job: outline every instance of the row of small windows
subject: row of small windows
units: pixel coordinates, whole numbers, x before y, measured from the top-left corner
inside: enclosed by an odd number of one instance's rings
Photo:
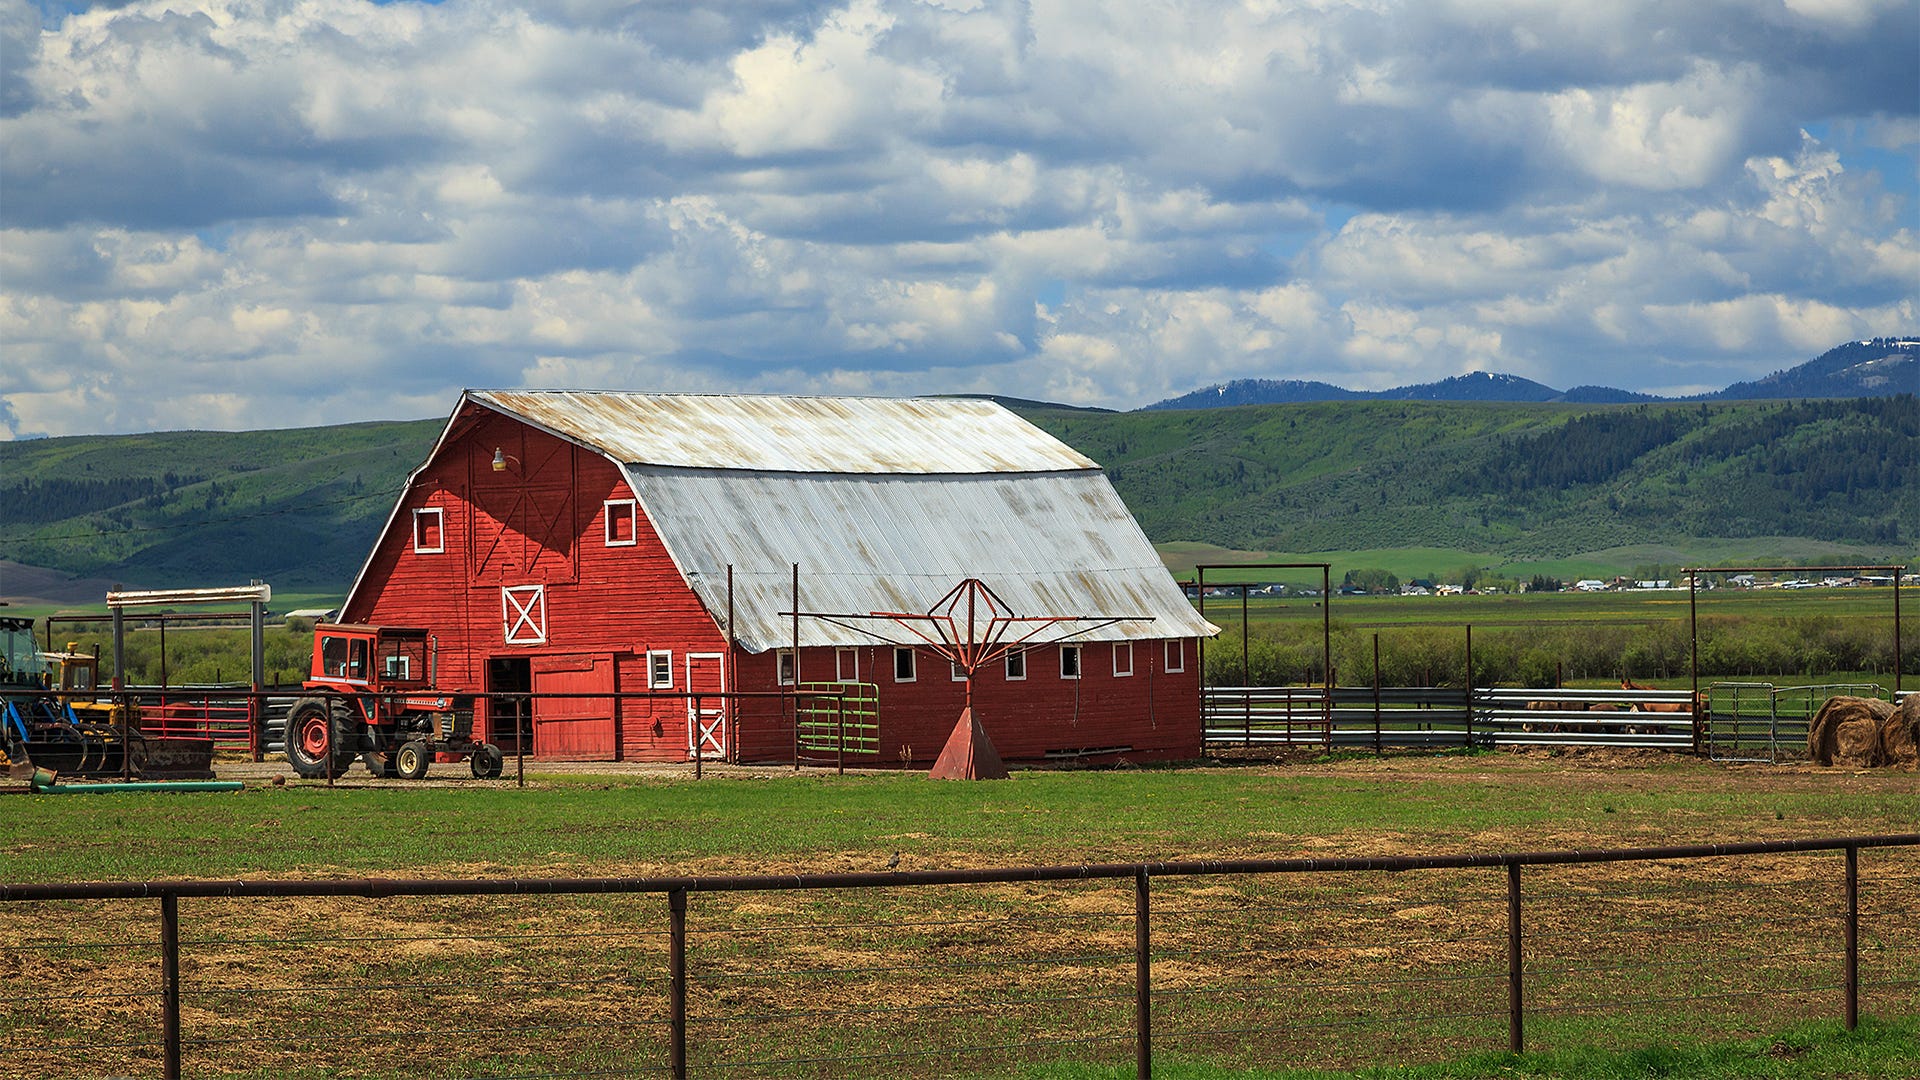
[[[917,681],[918,652],[910,647],[895,647],[892,651],[893,682],[908,683]],[[1082,674],[1084,644],[1059,645],[1060,675],[1061,679],[1080,679]],[[835,682],[859,682],[858,662],[859,649],[838,647],[835,651]],[[1134,642],[1116,642],[1111,644],[1114,677],[1132,677],[1135,673]],[[1025,681],[1028,676],[1028,655],[1032,649],[1021,649],[1009,652],[1003,660],[1006,681]],[[1184,671],[1185,649],[1183,640],[1174,639],[1163,641],[1163,672],[1179,673]],[[778,681],[782,686],[794,683],[794,653],[792,649],[781,649],[777,651]],[[966,674],[959,664],[950,663],[950,680],[957,682],[966,680]]]
[[[605,546],[610,547],[636,546],[637,542],[637,502],[633,500],[609,500],[603,504]],[[445,552],[444,523],[444,507],[425,507],[413,510],[413,551],[417,554],[438,554]]]

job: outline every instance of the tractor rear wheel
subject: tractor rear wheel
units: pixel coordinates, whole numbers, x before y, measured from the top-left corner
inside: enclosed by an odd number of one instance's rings
[[[400,778],[408,780],[418,780],[426,776],[433,755],[426,742],[419,740],[413,740],[404,744],[395,755],[394,762],[395,771]]]
[[[299,777],[313,779],[344,774],[356,756],[350,736],[350,718],[335,713],[324,698],[304,698],[295,702],[288,714],[285,731],[285,752],[288,762]]]

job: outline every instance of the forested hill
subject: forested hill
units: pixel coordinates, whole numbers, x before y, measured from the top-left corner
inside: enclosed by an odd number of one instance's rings
[[[1601,405],[1357,401],[1109,414],[1021,404],[1015,410],[1106,466],[1119,492],[1155,542],[1199,541],[1237,549],[1302,552],[1379,547],[1432,547],[1518,558],[1550,558],[1656,541],[1682,547],[1692,538],[1797,537],[1856,545],[1896,557],[1913,553],[1920,524],[1920,400],[1898,397],[1772,403]],[[262,577],[282,589],[344,593],[394,504],[406,474],[423,460],[444,421],[432,420],[278,431],[79,437],[0,444],[0,559],[144,587],[231,584]]]
[[[1910,550],[1920,525],[1920,401],[1899,397],[1779,403],[1604,406],[1455,404],[1428,402],[1343,402],[1104,415],[1032,413],[1030,418],[1106,466],[1118,491],[1154,541],[1192,540],[1245,550],[1309,551],[1380,547],[1435,547],[1517,557],[1556,557],[1631,544],[1684,542],[1690,538],[1795,537]]]

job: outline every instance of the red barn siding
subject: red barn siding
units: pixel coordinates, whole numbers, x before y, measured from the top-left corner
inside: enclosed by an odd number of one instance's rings
[[[687,691],[688,655],[727,652],[718,613],[708,613],[667,554],[643,507],[633,510],[631,543],[608,543],[608,503],[634,499],[613,461],[487,409],[469,406],[407,492],[369,562],[342,621],[427,627],[436,634],[438,683],[454,692],[484,694],[489,659],[518,658],[532,664],[535,686],[594,692],[649,690],[652,650],[671,654],[672,691]],[[1009,683],[1002,664],[989,665],[974,686],[974,709],[1002,756],[1015,761],[1098,750],[1135,760],[1191,758],[1200,754],[1198,662],[1192,641],[1182,642],[1186,671],[1167,673],[1160,641],[1135,642],[1132,676],[1115,676],[1109,642],[1082,644],[1082,679],[1061,679],[1057,646],[1029,650],[1027,680]],[[538,705],[533,756],[685,761],[690,748],[686,702],[665,697]],[[966,701],[965,683],[952,681],[947,663],[920,653],[915,682],[895,682],[891,646],[858,648],[859,679],[879,686],[880,753],[855,762],[886,767],[928,764],[938,754]],[[793,706],[778,697],[735,700],[727,729],[729,756],[742,761],[789,761],[793,754]],[[731,652],[735,689],[776,693],[776,654]],[[807,648],[800,657],[801,682],[832,682],[837,674],[834,648]],[[439,552],[414,551],[415,510],[440,510]],[[720,687],[716,661],[698,661],[699,690]],[[505,589],[515,589],[528,614],[502,606]],[[511,731],[507,720],[490,718],[481,708],[485,731]],[[509,467],[494,471],[496,451]]]

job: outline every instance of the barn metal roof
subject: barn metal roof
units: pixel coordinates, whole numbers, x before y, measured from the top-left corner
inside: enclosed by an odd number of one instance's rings
[[[976,399],[919,399],[649,394],[632,392],[469,390],[470,399],[598,451],[618,462],[690,468],[859,474],[937,474],[1002,473],[1095,469],[1094,462],[995,403]]]
[[[793,644],[793,595],[792,564],[800,564],[800,611],[816,613],[924,612],[965,578],[979,578],[1021,616],[1136,617],[1116,624],[1064,626],[1040,640],[1050,640],[1088,626],[1087,641],[1210,636],[1217,629],[1197,616],[1105,476],[1096,470],[1019,475],[921,476],[826,475],[681,469],[629,464],[628,480],[681,572],[717,619],[727,611],[727,569],[733,566],[735,635],[751,652]],[[799,632],[802,645],[867,644],[886,640],[820,619],[802,618]],[[873,623],[899,641],[899,627]]]

